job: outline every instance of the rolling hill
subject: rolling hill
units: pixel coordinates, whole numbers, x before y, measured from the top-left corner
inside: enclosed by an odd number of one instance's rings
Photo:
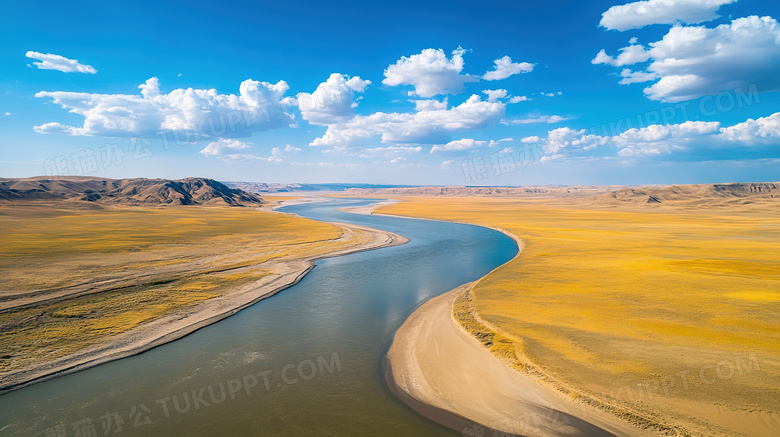
[[[184,205],[219,205],[242,206],[260,205],[264,202],[260,196],[237,189],[233,189],[215,180],[204,178],[188,178],[177,180],[135,178],[131,179],[108,179],[89,177],[35,177],[19,179],[0,178],[0,200],[8,201],[64,200],[89,202],[105,204],[161,204]]]

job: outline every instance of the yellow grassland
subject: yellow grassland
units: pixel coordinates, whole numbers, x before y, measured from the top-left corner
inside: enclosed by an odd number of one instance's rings
[[[288,215],[246,208],[192,207],[115,207],[104,209],[81,208],[68,205],[36,206],[7,205],[0,207],[0,227],[3,231],[0,253],[0,303],[11,307],[0,312],[0,373],[61,357],[147,322],[229,292],[272,273],[263,267],[266,261],[296,259],[324,254],[364,243],[364,237],[357,233],[351,238],[340,239],[342,232],[339,227]],[[13,307],[22,297],[30,297],[53,300]],[[60,296],[78,290],[80,295]]]
[[[381,208],[376,212],[479,224],[500,228],[520,237],[524,245],[520,255],[478,282],[468,295],[456,301],[453,316],[499,357],[519,369],[544,376],[573,396],[581,395],[592,404],[608,404],[622,408],[623,417],[657,419],[658,423],[676,422],[681,430],[706,435],[769,435],[766,430],[780,425],[780,221],[776,211],[742,206],[729,209],[661,209],[594,208],[579,200],[480,198],[410,198]]]

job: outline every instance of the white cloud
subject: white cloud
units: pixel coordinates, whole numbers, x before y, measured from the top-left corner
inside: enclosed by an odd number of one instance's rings
[[[488,96],[488,101],[496,101],[500,99],[506,98],[508,95],[508,93],[506,89],[498,89],[496,90],[483,90],[482,92]]]
[[[563,149],[580,148],[586,151],[591,150],[597,147],[608,143],[610,137],[604,137],[592,134],[588,134],[585,129],[575,130],[567,127],[563,127],[549,131],[547,139],[544,142],[544,151],[549,155],[555,155],[560,153]]]
[[[777,145],[780,140],[780,112],[764,117],[756,119],[749,119],[744,122],[725,128],[721,128],[718,136],[720,139],[739,143],[747,145],[758,145],[762,144]]]
[[[62,56],[48,53],[48,54],[32,51],[27,51],[25,57],[38,60],[32,64],[39,69],[46,70],[54,70],[69,73],[81,73],[96,74],[97,70],[92,66],[79,63],[78,60],[69,59]]]
[[[691,144],[706,137],[710,137],[719,131],[720,123],[716,122],[688,121],[680,124],[662,125],[652,125],[642,128],[633,128],[611,138],[612,144],[620,148],[618,155],[623,157],[634,156],[647,156],[663,154],[669,154],[675,151],[687,150]]]
[[[605,50],[602,49],[591,62],[593,64],[606,64],[614,66],[621,66],[634,64],[647,61],[650,55],[649,54],[642,45],[633,44],[619,49],[621,53],[615,58],[612,57],[606,54]]]
[[[752,84],[763,92],[780,90],[780,75],[777,70],[780,65],[780,27],[774,18],[751,16],[709,29],[704,27],[674,27],[658,42],[651,44],[650,55],[653,60],[647,70],[660,76],[659,82],[643,90],[650,99],[672,102],[681,101],[740,87],[747,89]]]
[[[526,144],[538,144],[544,155],[542,161],[558,159],[570,155],[574,149],[589,151],[601,146],[611,146],[617,149],[617,155],[623,157],[646,157],[676,153],[686,153],[695,155],[697,151],[708,150],[720,150],[723,156],[740,156],[749,151],[755,152],[762,147],[776,146],[780,141],[780,112],[765,117],[747,120],[729,127],[722,127],[720,122],[688,121],[679,124],[657,125],[629,129],[617,135],[611,136],[604,136],[588,133],[586,129],[577,130],[566,127],[555,129],[548,132],[547,138],[527,137],[520,141]]]
[[[446,160],[441,163],[441,167],[446,169],[451,168],[455,161],[453,160]]]
[[[281,155],[279,147],[272,149],[272,155],[268,157],[262,157],[256,156],[250,153],[235,153],[235,152],[249,149],[252,143],[247,143],[234,139],[219,139],[210,143],[198,153],[211,157],[215,157],[227,161],[249,161],[256,160],[270,162],[282,162]],[[293,147],[288,145],[287,147]]]
[[[532,71],[535,65],[527,62],[513,63],[509,56],[505,56],[494,61],[495,67],[493,71],[486,72],[482,77],[485,80],[492,81],[505,79],[513,75],[530,72]]]
[[[443,110],[447,108],[449,99],[445,98],[441,101],[435,100],[412,100],[413,103],[415,103],[415,110],[419,112],[420,111],[424,111]]]
[[[474,82],[478,79],[466,74],[461,74],[464,63],[463,59],[464,49],[458,48],[452,52],[452,58],[448,59],[443,50],[430,48],[409,57],[403,57],[394,64],[388,66],[384,73],[385,78],[382,83],[389,86],[412,85],[415,90],[409,94],[427,98],[442,94],[456,94],[463,91],[463,82]]]
[[[530,100],[527,96],[514,96],[509,99],[508,103],[512,104]]]
[[[538,136],[528,136],[530,137],[525,137],[520,140],[522,143],[527,144],[531,144],[540,142],[542,139]]]
[[[301,149],[288,144],[284,148],[276,147],[272,148],[271,155],[277,158],[286,154],[292,154],[297,153],[301,151]]]
[[[556,91],[558,92],[551,92],[547,93],[543,92],[539,93],[543,96],[548,97],[553,97],[562,95],[562,92],[560,91]]]
[[[643,91],[649,99],[670,102],[676,102],[736,89],[748,90],[752,85],[762,92],[780,91],[780,25],[771,17],[750,16],[733,20],[730,24],[723,24],[713,28],[701,26],[675,26],[659,41],[650,43],[650,49],[646,50],[640,46],[634,45],[621,49],[622,53],[615,59],[602,50],[591,62],[620,66],[651,60],[646,71],[633,71],[625,69],[621,72],[621,84],[626,84],[658,80]]]
[[[459,140],[451,141],[443,145],[434,145],[431,149],[430,153],[432,154],[436,153],[455,152],[465,151],[490,147],[494,147],[499,144],[495,141],[480,141],[464,138]]]
[[[324,125],[346,120],[354,115],[354,108],[358,106],[354,96],[356,92],[363,92],[371,82],[367,80],[362,80],[359,76],[351,77],[333,72],[326,82],[320,83],[313,93],[298,93],[294,103],[299,109],[303,118],[313,124]]]
[[[274,84],[247,79],[240,84],[239,94],[220,94],[214,89],[176,89],[167,94],[160,94],[158,79],[153,77],[140,86],[141,95],[110,94],[98,94],[58,91],[52,92],[42,91],[37,93],[36,97],[50,98],[69,112],[83,116],[85,120],[82,127],[67,126],[56,122],[47,123],[33,128],[40,133],[58,133],[71,135],[117,137],[154,135],[161,130],[173,130],[187,138],[245,137],[254,132],[289,126],[294,122],[293,117],[282,109],[280,101],[289,87],[284,80]]]
[[[557,123],[563,121],[568,120],[568,118],[557,115],[542,115],[540,116],[532,117],[521,119],[502,120],[500,124],[509,125],[527,124],[538,123]]]
[[[250,144],[234,139],[220,139],[210,143],[203,149],[199,153],[209,156],[217,156],[224,155],[226,151],[244,150],[250,148]]]
[[[5,112],[4,115],[9,116],[12,114],[9,112]]]
[[[357,116],[346,122],[329,125],[325,134],[311,143],[312,146],[360,146],[372,137],[379,136],[384,143],[409,143],[434,144],[449,140],[450,134],[463,131],[479,130],[497,124],[505,112],[506,107],[504,103],[482,101],[478,95],[472,95],[469,99],[459,105],[449,109],[434,109],[408,113],[389,113],[379,112],[366,116]]]
[[[632,71],[626,68],[621,71],[620,75],[622,78],[619,83],[624,85],[628,84],[637,83],[641,83],[657,79],[658,77],[655,73],[651,73],[639,71]]]
[[[611,7],[603,14],[599,25],[608,29],[622,31],[639,28],[653,24],[670,24],[678,22],[693,24],[712,20],[719,17],[716,12],[721,5],[732,3],[738,0],[646,0]]]

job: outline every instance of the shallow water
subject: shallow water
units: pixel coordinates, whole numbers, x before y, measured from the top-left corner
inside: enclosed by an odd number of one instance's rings
[[[367,205],[376,200],[341,199],[286,207],[282,210],[320,220],[347,222],[395,232],[411,239],[408,244],[323,260],[300,283],[233,316],[176,341],[135,356],[48,381],[0,396],[0,436],[84,436],[94,425],[95,435],[148,436],[270,435],[407,436],[458,435],[417,415],[388,392],[381,375],[381,362],[398,327],[415,308],[428,299],[480,277],[516,255],[515,241],[496,231],[468,225],[377,216],[365,216],[335,211],[338,207]]]

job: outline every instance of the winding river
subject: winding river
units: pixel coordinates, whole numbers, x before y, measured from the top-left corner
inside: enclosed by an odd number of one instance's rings
[[[518,250],[513,240],[497,231],[468,225],[380,216],[364,216],[335,210],[342,207],[368,205],[377,200],[334,199],[290,206],[281,210],[317,220],[353,223],[394,232],[411,239],[404,245],[317,261],[317,267],[298,284],[227,319],[142,354],[55,379],[0,396],[0,436],[84,436],[93,435],[146,436],[302,436],[413,436],[458,435],[425,419],[395,399],[385,387],[380,365],[396,330],[418,305],[430,298],[482,276],[513,257]]]

